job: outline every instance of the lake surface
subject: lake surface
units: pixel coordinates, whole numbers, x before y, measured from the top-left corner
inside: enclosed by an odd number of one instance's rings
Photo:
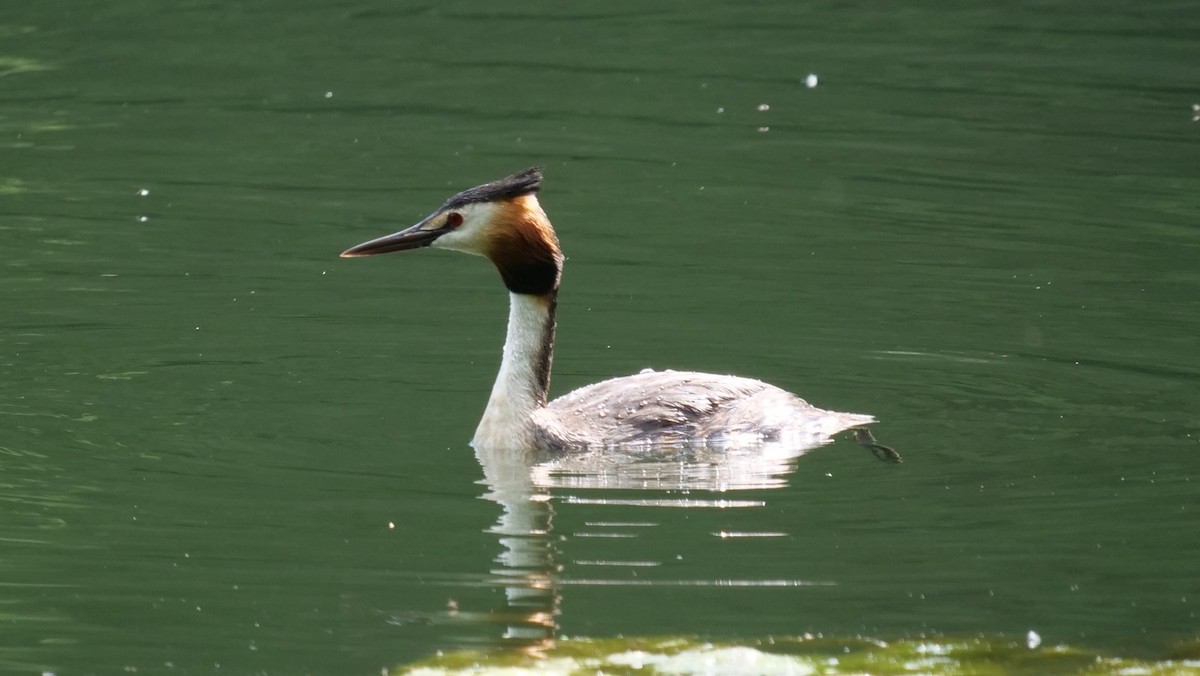
[[[343,2],[173,3],[7,2],[0,15],[0,670],[15,672],[369,673],[450,650],[542,645],[560,636],[694,636],[733,641],[807,633],[895,640],[926,636],[1027,635],[1113,654],[1155,656],[1200,634],[1200,124],[1195,118],[1200,9],[1186,1],[1107,6],[1061,0],[1002,6],[610,2],[603,5]],[[498,365],[507,298],[487,262],[433,250],[345,262],[343,248],[414,223],[454,192],[537,164],[546,168],[542,200],[567,251],[553,393],[649,366],[731,373],[765,379],[826,408],[874,413],[876,437],[903,453],[904,464],[882,463],[848,438],[802,455],[769,459],[678,458],[648,465],[527,468],[476,455],[468,445]]]

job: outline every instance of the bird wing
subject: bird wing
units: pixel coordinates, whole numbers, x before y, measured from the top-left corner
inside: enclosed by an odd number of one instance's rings
[[[761,381],[745,378],[702,373],[647,370],[635,375],[611,379],[578,389],[549,403],[550,412],[570,431],[610,443],[623,443],[642,440],[666,442],[706,436],[706,430],[728,424],[722,414],[733,405],[765,391],[774,390],[807,407],[803,401]]]

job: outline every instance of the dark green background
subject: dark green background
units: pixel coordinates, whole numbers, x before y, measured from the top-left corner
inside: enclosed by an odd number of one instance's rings
[[[993,632],[1148,655],[1200,628],[1200,387],[1200,124],[1192,121],[1200,52],[1200,12],[1192,2],[863,3],[731,2],[77,2],[4,2],[0,24],[0,668],[67,673],[143,671],[368,673],[442,649],[494,644],[505,631],[503,589],[491,573],[506,550],[469,441],[497,366],[507,298],[484,261],[429,251],[365,261],[338,261],[342,248],[415,222],[452,192],[538,163],[546,167],[543,201],[567,250],[554,392],[650,366],[734,373],[766,379],[826,407],[875,413],[877,436],[905,453],[905,465],[886,466],[846,441],[800,458],[780,488],[728,492],[554,488],[551,533],[529,537],[561,567],[561,632],[585,636],[691,634],[733,639],[816,632],[886,637]],[[661,505],[686,498],[746,500],[757,507],[679,509]],[[586,537],[612,523],[640,523],[627,538]],[[719,531],[784,533],[781,537],[720,539]],[[595,566],[595,562],[655,562],[651,567]]]

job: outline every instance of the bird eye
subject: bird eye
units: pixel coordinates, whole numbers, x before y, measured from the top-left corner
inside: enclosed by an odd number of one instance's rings
[[[461,213],[456,212],[452,212],[447,215],[444,227],[452,228],[456,228],[462,225],[464,219]]]

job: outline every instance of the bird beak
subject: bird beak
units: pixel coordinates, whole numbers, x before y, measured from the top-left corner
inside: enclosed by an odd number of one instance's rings
[[[419,223],[401,231],[365,242],[350,248],[339,255],[344,258],[368,256],[406,250],[414,249],[428,246],[441,235],[451,229],[432,225],[433,215]]]

